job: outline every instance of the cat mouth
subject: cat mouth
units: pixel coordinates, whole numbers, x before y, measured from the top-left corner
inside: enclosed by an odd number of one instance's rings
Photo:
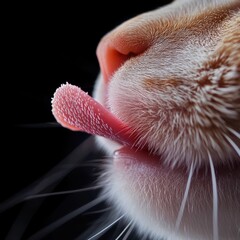
[[[102,105],[78,87],[67,83],[61,85],[56,91],[52,100],[52,112],[55,118],[63,127],[76,131],[82,131],[92,135],[95,135],[103,137],[117,143],[117,148],[113,147],[113,151],[115,151],[114,158],[115,160],[119,156],[128,154],[133,158],[142,155],[147,156],[153,162],[155,157],[160,157],[149,153],[147,148],[147,144],[143,144],[142,140],[140,145],[138,140],[140,136],[126,124],[115,116],[103,105]]]
[[[95,100],[85,92],[78,87],[67,83],[62,85],[56,91],[52,100],[52,112],[55,118],[62,126],[70,129],[76,131],[82,131],[90,134],[104,137],[120,144],[126,146],[133,148],[138,148],[137,141],[138,136],[133,131],[130,127],[115,116],[102,105]]]
[[[139,143],[140,134],[138,134],[125,123],[123,122],[109,111],[106,107],[98,102],[78,87],[67,83],[61,85],[56,91],[52,100],[52,111],[55,118],[62,126],[75,131],[82,131],[94,135],[101,136],[119,144],[114,150],[117,153],[124,153],[125,157],[128,151],[130,158],[137,158],[137,156],[143,154],[150,162],[154,162],[153,158],[159,161],[164,162],[161,156],[153,154],[148,150],[147,144],[142,141]],[[221,166],[220,165],[219,169],[228,169]],[[190,166],[184,166],[189,170]],[[223,173],[223,170],[219,171]],[[218,166],[214,167],[218,168]]]

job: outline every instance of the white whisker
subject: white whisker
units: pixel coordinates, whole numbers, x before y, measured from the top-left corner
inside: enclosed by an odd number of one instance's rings
[[[44,176],[42,177],[30,186],[25,188],[25,189],[18,193],[14,196],[4,202],[0,204],[0,213],[5,211],[18,204],[24,201],[29,195],[33,195],[37,194],[53,184],[57,184],[68,174],[75,168],[75,165],[80,163],[89,153],[94,151],[96,149],[89,147],[94,144],[94,137],[90,136],[92,137],[89,137],[82,143],[77,147],[57,165]],[[69,165],[73,167],[65,168],[61,168],[66,164],[71,164]],[[80,158],[78,157],[81,156]]]
[[[128,228],[129,228],[133,221],[131,221],[124,229],[115,240],[119,240],[121,236],[125,233]]]
[[[95,238],[96,237],[110,228],[116,223],[120,221],[125,215],[125,214],[121,216],[114,221],[110,224],[101,230],[100,231],[89,238],[86,240],[91,240]]]
[[[234,141],[225,134],[224,135],[224,136],[228,141],[230,145],[231,145],[238,155],[240,158],[240,149],[239,148]]]
[[[213,163],[212,158],[209,152],[208,153],[209,161],[210,165],[212,181],[212,185],[213,199],[213,238],[214,240],[218,240],[219,239],[218,222],[218,196],[217,187],[216,176]]]
[[[46,193],[33,195],[29,196],[24,199],[25,201],[39,198],[55,196],[62,195],[78,193],[82,192],[95,190],[101,188],[101,186],[95,186],[93,187],[86,188],[71,190],[58,192]]]
[[[240,139],[240,133],[239,133],[233,129],[228,127],[227,129],[238,138]]]
[[[181,203],[180,209],[178,214],[175,226],[175,231],[178,231],[181,221],[182,217],[183,217],[183,213],[185,208],[188,195],[191,183],[192,176],[194,171],[193,163],[192,162],[190,169],[188,178],[185,190],[183,199]]]
[[[88,163],[83,163],[75,164],[74,166],[70,164],[65,164],[62,166],[60,167],[63,168],[74,168],[74,169],[78,168],[82,168],[87,167],[85,168],[92,167],[97,167],[97,166],[105,161],[105,158],[104,160],[100,159],[102,160],[97,160],[94,162],[92,161]]]
[[[127,240],[127,239],[132,232],[134,228],[134,225],[132,225],[129,229],[126,234],[122,240]]]
[[[110,207],[100,210],[88,212],[85,213],[85,215],[90,215],[99,214],[110,211],[111,209],[112,211],[112,207]]]
[[[54,222],[50,224],[44,228],[40,230],[29,238],[28,240],[34,240],[43,239],[43,237],[47,235],[56,229],[72,219],[78,216],[89,209],[97,205],[105,199],[105,197],[101,197],[101,198],[94,199],[94,200],[79,208],[69,213],[63,217]]]

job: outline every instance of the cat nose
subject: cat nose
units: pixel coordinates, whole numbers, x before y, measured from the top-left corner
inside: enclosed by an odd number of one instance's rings
[[[97,55],[103,77],[105,81],[110,80],[112,76],[119,67],[124,64],[125,61],[144,52],[148,48],[150,44],[152,39],[151,34],[146,33],[146,28],[141,29],[141,25],[134,23],[128,22],[121,25],[117,28],[102,38],[97,48]]]

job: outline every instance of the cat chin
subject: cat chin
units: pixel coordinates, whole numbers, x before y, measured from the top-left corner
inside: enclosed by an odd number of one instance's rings
[[[188,195],[184,212],[178,230],[176,227],[178,216],[186,187],[189,174],[185,169],[171,169],[163,164],[159,157],[150,157],[147,153],[137,152],[125,147],[116,149],[106,169],[104,169],[104,178],[100,180],[104,186],[103,194],[105,194],[107,199],[120,214],[125,214],[129,222],[132,220],[141,236],[147,233],[151,237],[158,239],[161,237],[168,237],[168,239],[212,239],[213,230],[212,219],[213,210],[212,201],[212,189],[211,174],[205,173],[194,174],[191,181],[191,186]],[[217,172],[217,179],[219,199],[219,229],[220,239],[236,239],[239,233],[236,226],[240,221],[240,204],[238,200],[240,196],[239,186],[240,180],[236,180],[240,173],[239,169],[228,173]],[[111,146],[110,141],[107,146]]]

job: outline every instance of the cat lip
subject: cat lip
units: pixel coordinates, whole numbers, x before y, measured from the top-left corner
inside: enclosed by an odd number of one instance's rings
[[[146,166],[150,166],[156,170],[156,172],[161,172],[163,170],[169,174],[176,174],[176,173],[180,176],[184,177],[189,175],[190,167],[191,169],[191,164],[187,165],[180,165],[175,167],[171,167],[170,165],[165,163],[163,156],[159,155],[151,154],[149,151],[136,149],[137,148],[133,148],[126,146],[120,146],[114,151],[113,158],[115,164],[124,166],[125,167],[128,165],[134,166],[140,169],[143,165]],[[236,163],[231,165],[230,164],[226,165],[215,165],[214,168],[215,172],[219,178],[229,177],[233,175],[239,176],[240,171],[240,163]],[[205,176],[211,176],[210,164],[209,166],[203,165],[205,166],[194,168],[196,167],[192,166],[196,174],[195,175],[196,179]]]

